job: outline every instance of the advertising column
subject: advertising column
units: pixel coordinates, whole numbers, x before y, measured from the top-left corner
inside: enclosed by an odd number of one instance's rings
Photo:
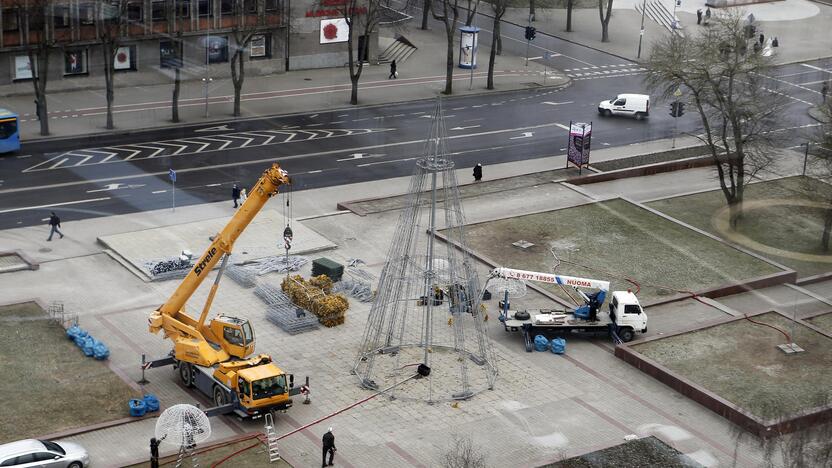
[[[460,41],[459,68],[470,69],[475,69],[477,66],[476,57],[478,46],[478,33],[480,29],[478,27],[468,26],[459,27],[460,31]]]

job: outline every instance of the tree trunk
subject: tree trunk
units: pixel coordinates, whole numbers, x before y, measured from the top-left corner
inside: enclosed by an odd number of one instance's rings
[[[492,45],[490,53],[488,70],[487,85],[488,90],[494,90],[494,83],[493,76],[497,50],[497,45],[500,34],[500,15],[495,13],[493,24]]]
[[[827,209],[825,218],[823,234],[822,235],[821,245],[823,252],[829,252],[830,248],[830,231],[832,231],[832,208]]]
[[[608,28],[611,15],[613,0],[608,0],[607,5],[607,10],[605,15],[603,6],[604,0],[598,0],[599,11],[599,15],[602,27],[602,42],[609,42],[609,35]]]
[[[171,104],[172,106],[172,122],[177,123],[179,122],[179,115],[178,102],[180,93],[181,81],[180,68],[176,66],[175,70],[174,85],[172,100]]]
[[[359,76],[351,76],[351,92],[350,105],[358,105],[358,90]]]
[[[607,23],[602,23],[602,37],[601,42],[609,42],[608,25]]]
[[[736,230],[742,215],[742,200],[737,198],[733,198],[729,203],[729,224],[732,229]]]
[[[497,52],[496,50],[497,55],[501,55],[502,51],[502,40],[501,36],[498,35],[496,44]]]
[[[241,50],[237,49],[232,58],[231,68],[232,72],[232,82],[234,89],[234,95],[233,116],[238,118],[241,114],[241,108],[240,104],[241,98],[241,91],[245,75],[244,64]]]
[[[450,95],[452,94],[454,59],[453,49],[454,45],[453,36],[454,23],[448,24],[447,23],[450,19],[446,18],[447,44],[447,58],[446,81],[446,85],[443,94]]]
[[[572,18],[573,0],[567,0],[567,5],[566,28],[566,32],[572,32]]]
[[[423,7],[422,23],[420,29],[424,30],[428,30],[428,16],[430,12],[431,6],[431,0],[424,0]]]
[[[114,51],[115,47],[111,44],[102,44],[105,71],[105,84],[106,110],[106,129],[110,130],[114,128],[112,108],[114,99],[114,72],[113,67]]]
[[[40,133],[43,137],[49,135],[49,122],[46,93],[46,88],[48,73],[48,50],[42,47],[40,53],[36,53],[30,50],[29,57],[29,62],[35,69],[32,70],[32,80],[35,92],[36,100],[36,111],[39,118]]]

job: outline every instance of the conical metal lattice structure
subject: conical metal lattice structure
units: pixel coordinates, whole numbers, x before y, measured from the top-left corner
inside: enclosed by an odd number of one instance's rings
[[[418,363],[431,367],[430,376],[389,390],[392,397],[421,400],[430,402],[466,399],[483,390],[493,388],[497,373],[496,363],[485,325],[486,315],[481,306],[481,290],[475,267],[465,247],[463,214],[453,162],[448,159],[445,144],[445,131],[440,100],[435,110],[430,135],[425,146],[424,157],[418,160],[410,184],[407,206],[401,213],[370,313],[354,368],[362,386],[374,390],[387,388],[415,373]]]

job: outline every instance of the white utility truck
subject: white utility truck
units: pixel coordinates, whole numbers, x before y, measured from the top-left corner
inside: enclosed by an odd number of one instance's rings
[[[562,285],[573,288],[586,303],[574,310],[556,309],[509,310],[507,301],[503,302],[503,309],[499,314],[506,331],[523,331],[526,350],[531,352],[534,335],[549,332],[584,333],[605,333],[618,337],[624,342],[632,341],[636,332],[647,332],[647,317],[633,291],[613,291],[609,306],[609,313],[599,312],[609,290],[610,283],[605,281],[506,268],[495,268],[489,276],[486,286],[491,279],[502,278]],[[584,293],[580,288],[597,289],[594,293]]]
[[[598,112],[603,116],[620,115],[633,117],[637,120],[641,120],[649,115],[650,99],[649,95],[633,94],[619,94],[614,98],[609,100],[601,101],[598,106]]]

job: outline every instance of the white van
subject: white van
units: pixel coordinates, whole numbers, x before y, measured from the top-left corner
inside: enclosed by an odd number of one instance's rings
[[[604,116],[617,115],[634,116],[637,120],[641,120],[649,115],[649,109],[650,97],[647,95],[633,94],[620,94],[612,99],[603,101],[599,103],[598,108],[599,113]]]

